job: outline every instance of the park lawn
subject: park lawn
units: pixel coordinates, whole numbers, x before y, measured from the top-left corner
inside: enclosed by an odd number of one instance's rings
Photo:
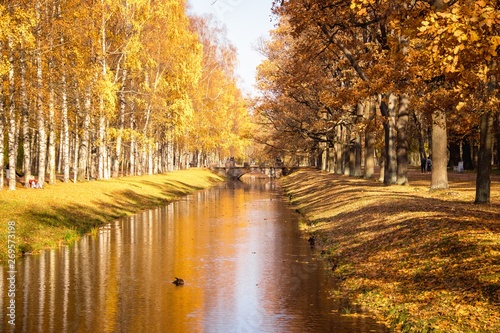
[[[222,180],[208,170],[200,169],[191,169],[157,175],[115,178],[104,181],[93,181],[76,183],[67,183],[59,182],[54,185],[46,185],[44,189],[26,189],[19,183],[16,191],[10,191],[6,188],[0,192],[0,264],[6,260],[8,225],[15,221],[15,238],[18,254],[29,253],[35,253],[45,249],[71,243],[77,240],[83,235],[90,232],[95,232],[99,226],[120,217],[130,215],[139,211],[163,205],[179,197],[199,189],[206,188]]]
[[[304,229],[316,238],[315,249],[324,260],[326,266],[341,283],[341,290],[335,292],[349,297],[369,309],[396,331],[409,332],[500,332],[500,179],[498,175],[492,177],[491,205],[474,205],[475,189],[475,173],[449,173],[449,190],[429,191],[430,174],[422,174],[414,169],[409,174],[410,186],[386,186],[374,180],[367,180],[331,174],[311,169],[298,171],[284,178],[282,184],[291,201],[304,216]]]

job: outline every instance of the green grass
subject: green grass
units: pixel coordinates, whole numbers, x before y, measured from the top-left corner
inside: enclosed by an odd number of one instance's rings
[[[94,181],[78,183],[66,183],[59,182],[55,185],[46,185],[44,189],[26,189],[19,185],[16,191],[9,191],[6,187],[0,193],[0,264],[6,260],[7,251],[8,221],[15,221],[15,239],[18,255],[25,253],[35,253],[48,248],[52,248],[60,245],[73,243],[86,233],[97,233],[99,226],[120,217],[130,215],[139,211],[163,205],[179,197],[210,186],[222,179],[207,170],[199,169],[191,169],[152,176],[122,177],[105,181]]]

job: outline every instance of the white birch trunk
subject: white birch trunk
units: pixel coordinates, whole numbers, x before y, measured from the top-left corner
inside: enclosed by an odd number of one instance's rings
[[[27,93],[26,82],[26,67],[27,67],[25,51],[23,45],[21,49],[20,80],[20,86],[21,84],[20,95],[22,122],[23,148],[24,173],[25,187],[29,187],[29,180],[31,177],[31,143],[29,129],[29,114]]]
[[[62,133],[62,129],[59,129],[59,134],[58,147],[56,153],[56,166],[57,164],[56,170],[56,174],[60,174],[62,171],[62,164],[63,146]]]
[[[127,70],[123,68],[122,73],[122,86],[120,90],[119,97],[119,130],[117,135],[116,142],[115,154],[113,164],[113,172],[112,174],[115,178],[119,176],[119,172],[120,162],[122,151],[122,144],[123,132],[125,124],[125,117],[126,101],[125,90],[127,75]]]
[[[108,179],[106,172],[107,157],[106,136],[106,124],[105,105],[105,101],[102,93],[99,100],[99,112],[98,127],[99,142],[98,157],[98,179]],[[107,50],[106,45],[106,21],[104,9],[105,8],[105,4],[104,0],[101,0],[102,10],[101,17],[100,38],[101,52],[100,59],[102,80],[106,80],[107,74],[107,65],[106,54]]]
[[[55,119],[55,96],[54,85],[51,79],[49,79],[50,83],[49,84],[49,111],[48,128],[49,132],[48,155],[48,169],[47,171],[49,175],[49,184],[56,184],[56,137],[55,126],[56,128]],[[52,77],[52,71],[50,68],[51,77]]]
[[[67,92],[66,69],[65,55],[63,49],[61,49],[61,90],[61,94],[62,102],[61,100],[62,134],[62,152],[63,180],[65,183],[69,183],[70,173],[70,166],[69,143],[69,130],[68,113]],[[65,38],[61,37],[61,45],[64,45],[64,39]]]
[[[154,151],[154,147],[150,142],[148,145],[148,175],[153,175],[153,163]]]
[[[135,106],[132,102],[131,106],[130,119],[130,127],[131,131],[130,138],[130,149],[129,160],[130,164],[129,169],[129,175],[132,176],[136,175],[136,157],[137,143],[136,138],[134,134],[135,124],[135,120],[134,116],[135,110]]]
[[[13,44],[11,39],[9,37],[9,70],[8,74],[9,84],[9,97],[8,120],[9,124],[8,131],[8,146],[9,168],[9,176],[8,178],[9,190],[16,190],[16,163],[17,159],[16,140],[16,121],[14,95],[15,90],[14,73],[14,61]]]
[[[79,181],[83,181],[86,178],[88,157],[89,145],[89,133],[90,119],[91,97],[91,88],[87,87],[84,98],[84,107],[80,116],[82,118],[81,137],[81,141],[78,150],[78,156],[79,154],[78,163],[78,175],[77,177]]]
[[[43,63],[42,65],[40,26],[36,30],[36,34],[37,46],[35,55],[37,72],[36,76],[37,104],[37,119],[38,141],[38,182],[43,185],[45,181],[46,157],[47,153],[46,132],[46,123],[44,111],[43,82]],[[38,21],[41,21],[41,14],[40,1],[37,1],[36,6]]]

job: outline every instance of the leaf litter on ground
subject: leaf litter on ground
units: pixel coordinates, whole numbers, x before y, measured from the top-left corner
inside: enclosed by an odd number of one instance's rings
[[[500,332],[500,176],[492,176],[491,204],[473,205],[475,194],[475,173],[449,173],[449,190],[430,191],[430,174],[423,174],[413,169],[409,173],[410,186],[384,186],[380,182],[331,174],[311,169],[297,171],[281,180],[288,196],[308,222],[308,233],[319,236],[318,248],[336,275],[342,282],[343,289],[354,299],[372,311],[396,331],[413,332]]]

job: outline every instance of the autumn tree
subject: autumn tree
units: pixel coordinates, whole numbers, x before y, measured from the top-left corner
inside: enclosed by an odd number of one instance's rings
[[[375,2],[366,0],[327,2],[301,0],[297,1],[275,1],[274,8],[280,19],[279,26],[294,40],[289,44],[302,45],[302,52],[295,52],[286,69],[291,71],[300,69],[306,58],[311,65],[324,55],[326,66],[334,67],[342,76],[335,86],[330,83],[328,91],[333,97],[325,104],[334,105],[333,100],[340,100],[345,110],[351,110],[360,103],[366,106],[373,96],[378,97],[385,134],[384,183],[407,183],[407,159],[408,142],[407,129],[409,120],[417,121],[421,155],[425,154],[422,141],[423,124],[429,122],[432,127],[432,152],[433,164],[431,185],[433,189],[447,188],[448,144],[447,130],[449,119],[462,119],[464,125],[461,130],[472,131],[476,115],[484,115],[481,128],[483,143],[479,146],[490,151],[491,143],[489,114],[495,115],[498,109],[496,97],[498,90],[496,82],[498,37],[498,4],[494,1],[398,1],[388,0]],[[364,121],[366,150],[373,131],[373,116],[367,116]],[[482,188],[488,192],[488,178],[480,169],[478,173],[478,194]],[[285,92],[294,91],[294,86],[288,82],[280,82],[280,90]],[[489,165],[491,154],[485,154],[483,162]],[[472,116],[459,116],[466,110],[470,110]],[[368,174],[371,175],[371,163],[367,162]],[[275,72],[267,77],[275,81]],[[351,98],[344,98],[347,90]],[[478,198],[476,203],[487,200]],[[325,75],[321,72],[317,72],[319,77]],[[320,48],[311,47],[316,43]],[[308,93],[311,99],[315,94]],[[347,78],[349,73],[356,74]]]
[[[0,155],[0,165],[9,164],[9,188],[15,189],[17,171],[24,173],[27,185],[30,174],[37,174],[39,183],[56,183],[58,172],[67,183],[72,169],[74,182],[92,178],[106,179],[124,174],[152,174],[187,166],[188,162],[180,159],[199,153],[197,145],[190,142],[196,105],[200,99],[194,94],[202,76],[203,47],[198,35],[191,27],[184,0],[154,2],[146,0],[101,0],[93,1],[73,0],[27,1],[0,2],[0,51],[3,57],[0,66],[1,85],[0,154],[4,153],[3,144],[7,143],[8,161]],[[224,93],[214,106],[214,119],[224,119],[214,125],[225,130],[218,136],[211,136],[213,142],[224,141],[223,149],[239,151],[246,138],[249,124],[247,106],[237,86],[234,71],[234,51],[218,45],[222,40],[212,40],[213,48],[226,51],[225,63],[231,64],[210,78],[211,99],[219,82]],[[206,155],[215,155],[221,144],[204,147]],[[203,107],[208,110],[211,106],[207,103]]]
[[[212,17],[192,17],[191,22],[192,29],[198,36],[200,42],[203,46],[202,74],[198,83],[191,92],[191,98],[193,102],[193,116],[184,141],[187,150],[195,153],[192,159],[196,166],[208,165],[231,157],[242,157],[245,149],[249,142],[250,122],[246,102],[237,87],[237,78],[235,73],[236,65],[236,48],[227,40],[225,28]]]
[[[498,86],[496,80],[498,73],[497,59],[500,42],[500,32],[498,28],[500,21],[499,5],[497,1],[485,1],[441,1],[432,2],[421,22],[418,29],[423,53],[428,60],[425,75],[435,77],[439,74],[444,77],[445,83],[457,98],[453,100],[453,112],[461,112],[468,110],[479,114],[481,119],[480,126],[481,133],[480,156],[476,185],[476,203],[489,202],[489,190],[492,149],[492,119],[498,112]]]
[[[281,17],[286,17],[290,24],[289,32],[293,38],[308,40],[310,43],[302,43],[302,57],[296,60],[303,63],[305,58],[311,62],[323,57],[323,67],[335,69],[333,77],[329,77],[328,101],[322,100],[329,106],[339,101],[343,105],[337,112],[342,113],[342,108],[351,110],[354,125],[353,137],[349,139],[354,150],[359,149],[361,138],[356,137],[363,134],[365,138],[365,156],[368,156],[365,177],[373,177],[373,157],[375,140],[371,139],[374,134],[374,108],[370,106],[374,102],[373,95],[379,102],[378,110],[383,113],[386,136],[385,145],[386,164],[384,181],[388,184],[399,182],[404,185],[407,181],[405,164],[408,159],[401,157],[407,152],[401,148],[399,161],[401,168],[397,168],[396,147],[406,145],[406,127],[405,115],[408,111],[409,98],[399,99],[408,83],[408,75],[405,71],[405,62],[401,61],[406,52],[405,41],[398,36],[390,34],[386,13],[390,8],[387,3],[367,4],[352,2],[318,3],[313,1],[304,0],[292,2],[282,2],[274,8]],[[355,158],[354,170],[359,170],[360,166],[359,158]],[[404,109],[401,119],[397,122],[400,107]],[[362,109],[366,111],[361,118],[356,116]],[[318,46],[314,48],[309,45],[314,41]],[[396,137],[396,124],[400,134]],[[352,152],[353,157],[360,155]],[[397,139],[402,141],[397,145]]]

